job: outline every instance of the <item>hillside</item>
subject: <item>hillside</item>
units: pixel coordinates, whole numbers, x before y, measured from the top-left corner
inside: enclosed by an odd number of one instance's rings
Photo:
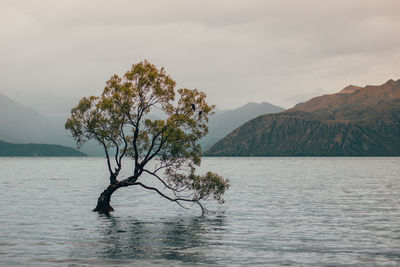
[[[363,87],[349,86],[336,94],[320,96],[298,105],[293,108],[281,113],[260,116],[246,123],[232,132],[228,136],[221,140],[204,154],[208,156],[396,156],[400,155],[400,81],[391,80],[379,86],[369,86]]]
[[[219,140],[224,137],[229,133],[244,123],[260,115],[267,114],[275,113],[284,111],[285,109],[271,104],[266,102],[260,103],[248,103],[245,105],[235,109],[231,110],[217,110],[210,118],[208,126],[209,126],[209,134],[202,139],[200,143],[205,151],[209,148]]]
[[[47,156],[60,157],[58,156],[75,157],[79,157],[86,156],[85,154],[75,149],[68,147],[58,145],[42,144],[16,144],[8,143],[0,140],[0,156]]]
[[[34,109],[24,105],[0,93],[0,140],[12,143],[47,143],[71,147],[75,146],[75,141],[70,137],[70,133],[63,127],[68,116],[68,110],[65,111],[65,114],[59,114],[56,116],[49,116],[54,114],[50,113],[46,115],[38,112]],[[90,142],[82,147],[82,151],[91,155],[100,156],[104,155],[102,148],[94,142]]]
[[[63,131],[55,129],[50,121],[36,111],[17,102],[4,95],[0,94],[0,140],[4,140],[8,142],[23,143],[31,142],[40,143],[56,143]]]

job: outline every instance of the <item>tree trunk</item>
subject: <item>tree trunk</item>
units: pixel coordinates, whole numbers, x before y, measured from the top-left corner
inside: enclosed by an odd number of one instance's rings
[[[109,185],[106,190],[103,191],[100,195],[98,199],[97,205],[95,209],[93,210],[102,214],[107,214],[112,211],[114,211],[110,204],[111,195],[119,188],[118,184],[113,184],[115,185]]]

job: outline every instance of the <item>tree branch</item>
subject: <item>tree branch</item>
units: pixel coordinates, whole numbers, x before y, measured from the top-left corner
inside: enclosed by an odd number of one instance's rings
[[[120,164],[118,160],[119,150],[119,146],[118,144],[113,138],[109,137],[108,139],[115,145],[116,149],[115,156],[115,160],[118,167],[119,170],[120,168]]]
[[[146,169],[143,170],[143,171],[149,174],[154,176],[155,177],[167,188],[173,191],[174,195],[177,196],[175,191],[177,191],[177,190],[168,185],[165,181],[160,178],[162,177],[160,177],[156,174]]]
[[[97,140],[98,141],[102,144],[106,155],[108,168],[111,176],[115,175],[114,174],[111,167],[110,159],[107,147],[105,143],[99,138],[98,137],[96,134],[95,136]]]
[[[124,147],[122,152],[119,158],[119,168],[121,168],[121,165],[122,159],[124,156],[126,152],[128,145],[125,135],[123,128],[124,124],[123,122],[121,125],[121,136],[124,142]]]
[[[144,168],[145,165],[159,153],[162,147],[165,143],[167,141],[166,139],[162,139],[159,145],[159,146],[155,152],[149,157],[144,159],[141,164],[141,168]]]
[[[128,118],[128,119],[130,122],[132,126],[137,127],[136,123],[134,122],[133,121],[130,115],[130,113],[126,113],[126,115]]]
[[[144,185],[145,184],[138,182],[136,182],[131,185],[139,185],[146,189],[150,190],[155,191],[161,196],[167,199],[176,203],[183,208],[188,209],[182,205],[179,201],[188,202],[190,202],[198,204],[202,211],[202,215],[203,215],[209,211],[200,203],[200,199],[186,199],[178,197],[176,198],[172,198],[164,194],[156,188]]]
[[[139,124],[140,118],[139,120],[139,115],[138,113],[137,126],[135,127],[134,136],[132,142],[134,150],[135,156],[134,154],[135,166],[135,173],[137,172],[138,164],[138,159],[139,155],[137,147],[137,140],[139,133]]]
[[[149,148],[148,152],[145,157],[144,160],[144,161],[148,161],[147,160],[150,154],[154,147],[155,143],[157,139],[160,135],[161,134],[163,133],[166,128],[167,127],[162,127],[164,128],[160,131],[154,136],[153,136],[150,148]]]
[[[199,201],[201,199],[187,199],[179,197],[175,198],[172,198],[164,194],[156,188],[145,185],[143,183],[139,182],[136,182],[131,185],[139,185],[146,189],[150,190],[155,191],[161,196],[171,201],[175,202],[179,204],[179,201],[197,203],[202,208],[203,214],[205,210],[204,208]]]

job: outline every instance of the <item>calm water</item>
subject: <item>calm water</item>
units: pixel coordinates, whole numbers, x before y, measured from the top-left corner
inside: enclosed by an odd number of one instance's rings
[[[140,188],[132,187],[117,191],[112,200],[112,204],[116,211],[110,216],[101,216],[92,212],[99,194],[107,184],[107,173],[104,160],[99,158],[0,158],[0,265],[13,265],[52,266],[57,264],[74,266],[125,265],[149,266],[212,265],[222,266],[267,265],[298,265],[309,266],[338,265],[387,266],[400,264],[400,158],[203,158],[202,170],[211,170],[231,179],[231,187],[225,197],[226,203],[218,213],[203,217],[197,207],[185,210]]]

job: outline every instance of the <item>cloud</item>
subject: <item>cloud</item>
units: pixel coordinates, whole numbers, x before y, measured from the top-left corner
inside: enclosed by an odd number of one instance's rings
[[[75,96],[99,93],[110,75],[126,71],[132,63],[147,59],[159,66],[165,66],[168,73],[177,80],[179,87],[198,88],[205,91],[212,102],[223,108],[235,107],[250,101],[266,101],[288,107],[295,104],[295,96],[311,94],[320,88],[330,92],[334,92],[349,84],[383,83],[390,78],[399,78],[400,60],[400,18],[397,13],[400,7],[400,2],[396,0],[390,1],[351,0],[330,2],[313,0],[307,1],[243,1],[222,0],[216,1],[167,0],[149,1],[49,1],[3,1],[0,5],[0,49],[2,53],[0,61],[0,89],[17,89],[23,91],[47,90],[64,96]]]

